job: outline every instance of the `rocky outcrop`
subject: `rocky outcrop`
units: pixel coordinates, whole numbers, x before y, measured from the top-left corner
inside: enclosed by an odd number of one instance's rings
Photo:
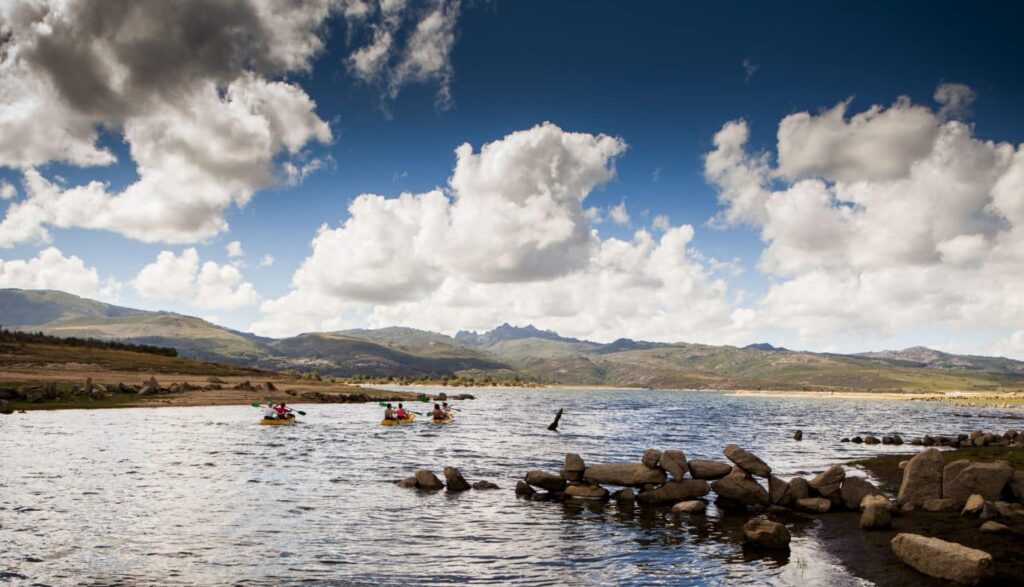
[[[445,467],[444,472],[446,487],[449,492],[457,492],[469,490],[471,488],[470,484],[466,481],[461,472],[456,467]]]
[[[892,539],[891,546],[894,553],[900,560],[926,575],[966,585],[973,585],[991,576],[993,572],[992,556],[985,552],[935,538],[901,532]]]
[[[942,477],[945,464],[941,454],[937,449],[931,448],[921,452],[910,460],[904,470],[902,482],[898,494],[897,501],[901,507],[919,507],[928,499],[941,498],[942,488]]]
[[[684,479],[688,468],[688,464],[685,455],[682,451],[674,450],[665,450],[662,454],[657,464],[659,468],[667,472],[674,480],[679,481]]]
[[[642,503],[662,504],[679,502],[705,496],[710,492],[708,482],[703,480],[683,479],[685,480],[668,482],[654,489],[642,491],[637,495],[637,500]]]
[[[605,484],[624,486],[641,487],[648,484],[660,484],[665,482],[667,478],[664,472],[659,469],[647,467],[641,463],[627,463],[623,464],[603,464],[593,465],[587,468],[583,478],[590,483]]]
[[[718,496],[745,506],[756,505],[767,505],[769,500],[769,493],[744,470],[735,466],[728,475],[712,483],[711,487]]]
[[[747,545],[764,549],[788,549],[791,538],[789,531],[781,523],[759,518],[750,520],[743,526],[744,541]]]
[[[730,473],[732,469],[730,465],[716,461],[703,459],[693,459],[688,462],[688,467],[691,477],[695,479],[715,480],[724,477]]]
[[[563,492],[566,487],[566,480],[561,477],[541,470],[532,470],[527,473],[525,477],[525,482],[534,487],[553,492]]]
[[[865,497],[872,496],[881,495],[881,491],[863,477],[845,477],[842,482],[840,490],[840,495],[844,506],[849,509],[854,510],[859,509]]]
[[[444,488],[444,484],[431,472],[429,470],[421,469],[415,472],[415,477],[418,488],[428,490],[438,490]]]
[[[731,444],[726,446],[723,452],[725,456],[737,466],[751,475],[767,478],[771,473],[771,468],[761,459],[737,445]]]

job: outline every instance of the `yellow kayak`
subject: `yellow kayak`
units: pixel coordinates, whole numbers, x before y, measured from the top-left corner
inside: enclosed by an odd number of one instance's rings
[[[291,425],[296,423],[296,418],[280,419],[274,419],[262,418],[259,423],[261,425],[274,425],[278,426],[285,425]]]
[[[454,413],[450,412],[445,419],[436,419],[432,418],[432,423],[441,425],[446,424],[453,422],[454,418]]]
[[[380,425],[389,426],[409,424],[415,420],[416,415],[410,412],[405,419],[401,420],[382,420]]]

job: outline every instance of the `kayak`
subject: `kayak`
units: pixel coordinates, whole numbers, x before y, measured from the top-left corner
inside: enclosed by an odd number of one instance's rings
[[[436,419],[432,418],[432,423],[440,425],[447,424],[453,422],[454,418],[454,413],[449,413],[446,418],[440,419]]]
[[[401,420],[382,420],[380,425],[389,426],[409,424],[415,420],[416,415],[411,413],[410,412],[405,419]]]
[[[259,423],[261,425],[274,425],[278,426],[285,425],[291,425],[296,423],[296,418],[280,419],[274,419],[262,418]]]

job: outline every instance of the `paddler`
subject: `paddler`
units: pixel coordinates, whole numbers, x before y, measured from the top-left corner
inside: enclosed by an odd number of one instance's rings
[[[395,415],[396,419],[401,420],[407,419],[408,415],[404,408],[402,403],[399,403]]]
[[[395,413],[390,403],[387,402],[384,415],[384,420],[388,421],[392,420],[396,420]]]
[[[445,411],[441,407],[440,405],[435,403],[432,416],[434,420],[438,421],[446,419],[447,416]]]
[[[273,404],[268,404],[265,410],[263,415],[264,419],[277,419],[278,415],[277,411],[274,408]]]
[[[286,404],[283,402],[273,407],[280,419],[284,419],[293,418],[294,416],[290,414],[293,410],[289,408],[287,408]]]

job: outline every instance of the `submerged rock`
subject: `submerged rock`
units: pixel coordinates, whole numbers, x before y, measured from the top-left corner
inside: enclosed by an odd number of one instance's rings
[[[403,488],[415,488],[418,486],[417,481],[415,475],[401,480],[397,482],[397,486]]]
[[[899,533],[891,541],[891,547],[894,553],[900,560],[926,575],[968,585],[972,585],[993,575],[992,558],[988,553],[936,538],[906,533]]]
[[[703,514],[706,510],[706,503],[699,500],[688,500],[675,504],[672,508],[672,512],[675,514]]]
[[[446,481],[447,490],[451,492],[456,492],[469,490],[471,487],[457,468],[453,467],[444,467],[444,474]]]
[[[743,527],[745,543],[759,548],[770,549],[788,549],[791,538],[789,531],[781,523],[759,518],[748,521]]]
[[[483,480],[472,483],[472,488],[475,490],[493,490],[500,489],[498,485],[492,482]]]
[[[415,478],[417,483],[417,487],[427,490],[438,490],[444,488],[444,484],[431,472],[429,470],[422,469],[415,471]]]

